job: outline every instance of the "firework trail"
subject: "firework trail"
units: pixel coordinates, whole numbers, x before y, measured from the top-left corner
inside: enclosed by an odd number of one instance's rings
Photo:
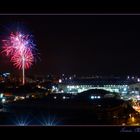
[[[23,77],[22,82],[24,85],[25,81],[25,69],[29,69],[33,64],[33,63],[35,60],[35,54],[36,56],[35,49],[36,51],[35,46],[35,45],[32,40],[30,35],[26,35],[19,32],[14,32],[16,33],[11,33],[8,39],[7,40],[3,40],[3,44],[2,49],[3,49],[2,53],[4,53],[8,58],[9,56],[10,60],[16,68],[21,69],[22,69],[22,73]]]

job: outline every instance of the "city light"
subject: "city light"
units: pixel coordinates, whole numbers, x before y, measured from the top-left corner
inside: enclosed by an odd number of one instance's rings
[[[102,97],[98,96],[93,96],[93,95],[89,98],[94,99],[100,99]]]
[[[135,118],[133,117],[131,117],[132,122],[135,122]]]
[[[2,100],[2,103],[5,103],[6,101],[6,99],[4,97]]]
[[[66,91],[64,92],[71,93],[78,93],[76,92],[80,93],[84,91],[86,91],[92,89],[101,89],[112,92],[121,93],[123,94],[128,93],[128,85],[91,85],[93,84],[89,85],[85,85],[81,84],[82,85],[65,85],[67,89],[65,89],[64,85],[62,88]],[[74,91],[70,91],[73,90],[74,89]]]
[[[127,91],[127,88],[122,89],[125,91]]]
[[[0,96],[0,98],[3,98],[3,93],[1,93]]]
[[[98,100],[99,99],[102,97],[98,96]]]
[[[62,83],[62,81],[63,80],[59,79],[59,83]]]
[[[55,99],[58,97],[54,96],[54,100]]]
[[[63,95],[63,99],[66,99],[65,95],[64,97]]]
[[[91,99],[94,99],[94,96],[91,96]]]

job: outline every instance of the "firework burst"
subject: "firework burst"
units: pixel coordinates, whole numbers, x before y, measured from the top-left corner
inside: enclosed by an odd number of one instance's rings
[[[21,69],[22,69],[23,75],[23,85],[25,82],[25,69],[29,69],[32,65],[35,60],[35,54],[36,54],[35,52],[36,48],[35,50],[35,45],[32,40],[31,37],[33,36],[23,34],[19,32],[14,32],[16,33],[11,33],[8,39],[7,40],[3,40],[3,44],[2,49],[3,49],[2,53],[4,53],[8,58],[9,56],[10,60],[16,68]]]

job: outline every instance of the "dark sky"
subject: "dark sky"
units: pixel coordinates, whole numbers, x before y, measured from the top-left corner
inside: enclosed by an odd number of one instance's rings
[[[24,29],[24,25],[27,31],[34,35],[34,39],[37,45],[38,51],[40,54],[39,56],[41,60],[38,60],[31,68],[27,73],[36,74],[59,74],[63,73],[68,74],[89,75],[100,74],[140,74],[140,15],[37,15],[8,15],[0,15],[0,39],[4,38],[8,34],[7,29],[10,31],[15,30],[17,25],[22,27],[22,31]],[[0,71],[19,72],[10,64],[8,58],[0,56]]]

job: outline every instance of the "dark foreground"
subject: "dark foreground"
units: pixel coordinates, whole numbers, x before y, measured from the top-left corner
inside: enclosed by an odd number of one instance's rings
[[[50,100],[43,98],[45,99],[42,99],[19,101],[13,103],[9,103],[4,105],[4,111],[0,113],[0,125],[14,125],[25,126],[30,125],[30,126],[34,125],[45,126],[52,126],[71,125],[124,125],[134,125],[139,123],[139,114],[127,103],[121,100],[115,99],[107,99],[91,101],[77,100],[67,100],[63,101],[57,100],[59,101]],[[132,115],[134,118],[135,116],[135,120],[131,120]]]

